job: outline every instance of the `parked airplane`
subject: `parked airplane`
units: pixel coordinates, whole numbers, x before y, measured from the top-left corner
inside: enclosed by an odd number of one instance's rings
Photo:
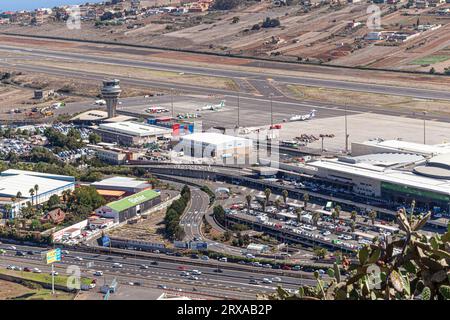
[[[301,115],[295,115],[290,118],[289,117],[289,121],[304,121],[309,120],[315,117],[316,110],[314,108],[309,114]]]
[[[209,104],[201,108],[197,109],[197,111],[206,110],[210,110],[214,111],[222,109],[224,106],[225,108],[225,100],[221,100],[220,103],[215,105]]]
[[[96,105],[106,105],[106,101],[102,99],[98,100],[97,100],[93,103]]]
[[[151,113],[162,113],[169,112],[169,110],[165,108],[157,106],[153,106],[148,108],[147,107],[146,112]]]

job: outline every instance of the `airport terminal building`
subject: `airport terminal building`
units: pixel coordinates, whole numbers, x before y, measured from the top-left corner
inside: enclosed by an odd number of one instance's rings
[[[400,142],[401,147],[395,148],[396,141],[392,141],[381,146],[370,143],[367,147],[368,152],[377,152],[366,154],[362,151],[357,152],[358,156],[346,156],[333,159],[324,159],[308,162],[301,171],[305,173],[328,182],[335,182],[345,186],[354,193],[371,198],[380,198],[394,204],[400,204],[409,205],[413,199],[419,207],[450,213],[450,145],[444,145],[430,146],[418,144]],[[404,148],[407,144],[408,149]],[[382,150],[373,150],[378,148]]]
[[[142,123],[130,121],[123,121],[125,122],[105,123],[100,124],[92,129],[101,136],[103,142],[111,143],[115,143],[127,146],[141,146],[147,143],[155,142],[159,137],[170,138],[171,136],[171,130],[163,127],[153,126]]]

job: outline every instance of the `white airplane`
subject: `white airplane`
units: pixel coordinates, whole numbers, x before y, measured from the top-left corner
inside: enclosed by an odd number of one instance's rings
[[[315,117],[316,110],[314,108],[309,114],[301,115],[295,115],[290,118],[289,117],[289,121],[304,121],[309,120]]]
[[[98,100],[97,100],[93,103],[96,105],[106,105],[106,101],[102,99]]]
[[[220,103],[215,105],[209,104],[199,109],[197,109],[197,111],[206,110],[210,110],[214,111],[222,109],[224,106],[225,108],[225,100],[221,100]]]
[[[151,113],[162,113],[169,112],[169,110],[165,108],[157,106],[153,106],[148,108],[147,107],[146,112]]]

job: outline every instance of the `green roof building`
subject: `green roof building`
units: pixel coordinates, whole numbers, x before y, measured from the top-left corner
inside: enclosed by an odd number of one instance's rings
[[[153,207],[157,205],[161,202],[160,193],[150,189],[148,189],[137,193],[116,201],[109,203],[102,207],[96,210],[96,214],[108,218],[113,218],[117,222],[122,222],[129,219],[141,214]]]

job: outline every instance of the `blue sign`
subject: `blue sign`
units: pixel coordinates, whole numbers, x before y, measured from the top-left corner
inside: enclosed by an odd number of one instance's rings
[[[109,247],[111,242],[110,238],[108,236],[104,236],[101,238],[102,246],[107,247]]]

